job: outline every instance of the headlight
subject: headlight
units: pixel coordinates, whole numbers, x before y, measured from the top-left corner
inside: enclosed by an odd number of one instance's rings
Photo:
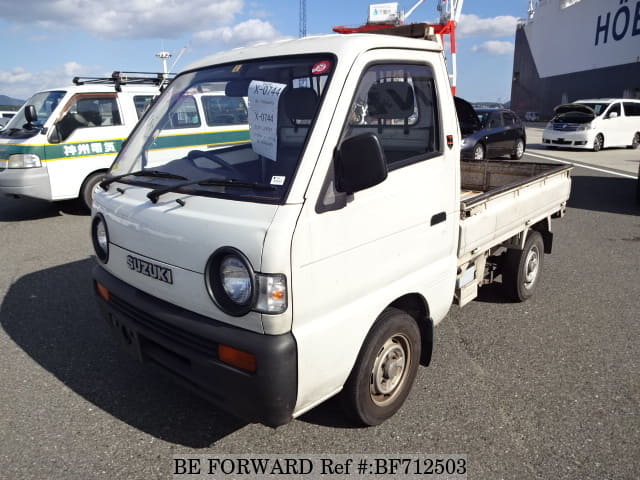
[[[216,304],[226,313],[233,316],[242,316],[253,310],[261,313],[276,314],[283,313],[287,308],[287,288],[285,274],[267,274],[255,273],[248,260],[240,251],[231,247],[224,247],[217,250],[210,258],[205,271],[205,281],[210,295]]]
[[[92,241],[96,255],[101,262],[105,264],[108,260],[109,254],[109,239],[108,230],[104,218],[101,214],[97,214],[94,218],[92,224]]]
[[[251,300],[253,291],[253,284],[250,271],[243,260],[233,255],[230,255],[223,258],[220,265],[220,279],[225,293],[232,302],[238,305],[245,305]]]
[[[577,127],[576,131],[585,131],[589,130],[593,128],[591,124],[589,123]]]
[[[8,168],[16,168],[14,169],[42,167],[41,161],[38,155],[32,154],[13,154],[9,156]]]
[[[545,127],[545,129],[547,129],[552,130],[553,128],[553,122],[548,122]]]
[[[226,313],[233,316],[242,316],[252,310],[256,290],[255,286],[256,280],[248,259],[238,250],[230,247],[221,247],[210,258],[205,271],[205,279],[209,293],[216,304]]]

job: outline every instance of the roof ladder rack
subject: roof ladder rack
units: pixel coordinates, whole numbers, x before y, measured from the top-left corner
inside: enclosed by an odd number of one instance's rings
[[[110,77],[74,77],[72,82],[76,85],[99,84],[114,85],[115,90],[120,92],[122,85],[155,85],[164,89],[176,75],[156,72],[136,72],[114,71]]]

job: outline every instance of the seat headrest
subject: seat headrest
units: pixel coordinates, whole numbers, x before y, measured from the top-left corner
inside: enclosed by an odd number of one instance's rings
[[[306,87],[302,88],[288,88],[283,94],[281,101],[283,102],[284,110],[288,118],[293,121],[298,120],[310,120],[314,117],[318,104],[318,96],[314,89]]]

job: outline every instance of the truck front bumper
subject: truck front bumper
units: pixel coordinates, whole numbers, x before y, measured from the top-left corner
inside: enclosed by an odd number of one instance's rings
[[[297,347],[292,333],[280,335],[264,335],[231,326],[191,312],[137,290],[113,276],[100,266],[96,266],[93,272],[95,288],[97,282],[109,291],[109,302],[95,291],[99,309],[117,341],[140,361],[154,363],[181,384],[201,395],[220,408],[250,422],[260,422],[273,428],[291,421],[297,397]],[[257,369],[253,374],[219,361],[217,353],[220,343],[256,355]]]
[[[46,167],[28,168],[21,169],[5,168],[0,167],[0,194],[10,196],[27,197],[47,200],[51,200],[51,189],[48,171]]]

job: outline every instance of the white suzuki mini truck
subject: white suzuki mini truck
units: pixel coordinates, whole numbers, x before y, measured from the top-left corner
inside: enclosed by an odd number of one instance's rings
[[[430,363],[434,326],[444,318],[454,300],[462,306],[475,298],[479,287],[502,275],[506,294],[519,302],[530,297],[539,283],[544,253],[552,250],[551,218],[563,215],[570,190],[570,166],[499,161],[460,163],[460,133],[440,42],[386,35],[358,34],[298,39],[217,54],[189,67],[176,77],[137,126],[95,194],[91,234],[99,263],[94,270],[95,295],[102,314],[117,340],[139,360],[156,365],[215,404],[247,420],[280,426],[340,392],[348,414],[361,424],[377,425],[396,413],[411,389],[419,365]],[[215,87],[224,89],[226,98],[248,98],[250,140],[230,147],[158,148],[158,140],[184,98]]]

